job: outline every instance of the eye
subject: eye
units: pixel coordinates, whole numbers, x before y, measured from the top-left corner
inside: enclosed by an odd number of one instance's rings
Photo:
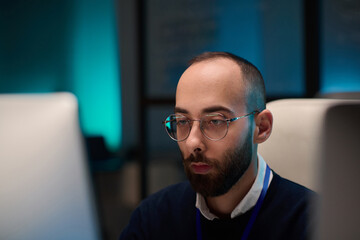
[[[219,119],[213,119],[209,121],[209,124],[212,125],[216,126],[220,125],[224,123],[224,121]]]
[[[185,120],[180,120],[176,123],[179,125],[184,125],[188,122]]]
[[[208,124],[211,125],[215,126],[219,126],[223,124],[224,124],[224,120],[218,119],[214,119],[210,120]]]
[[[204,128],[206,125],[206,128],[217,128],[222,127],[225,123],[226,125],[226,121],[223,116],[219,115],[210,115],[212,116],[208,116],[203,119],[204,121]]]
[[[187,125],[188,121],[185,119],[178,119],[176,120],[177,126],[183,126]]]

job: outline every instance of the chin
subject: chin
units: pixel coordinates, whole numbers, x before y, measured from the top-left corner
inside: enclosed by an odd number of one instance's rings
[[[224,153],[222,157],[218,159],[208,158],[199,153],[197,156],[191,154],[188,158],[183,158],[183,163],[185,172],[194,190],[206,197],[213,197],[220,196],[226,193],[238,182],[248,169],[253,159],[253,153],[252,149],[253,147],[251,134],[248,134],[244,143],[226,151]],[[206,174],[198,174],[194,173],[190,166],[192,162],[202,162],[211,166],[213,168]]]

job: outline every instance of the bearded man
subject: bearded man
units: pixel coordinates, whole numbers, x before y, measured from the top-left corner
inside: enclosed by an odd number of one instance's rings
[[[182,75],[177,85],[175,110],[164,122],[165,128],[170,137],[178,143],[183,159],[184,168],[189,181],[170,186],[144,200],[134,212],[120,239],[199,239],[310,239],[309,216],[311,198],[315,194],[306,188],[277,175],[257,152],[257,145],[269,139],[272,129],[273,118],[270,111],[266,109],[266,100],[264,82],[259,70],[247,60],[226,52],[206,52],[191,60],[190,65]]]

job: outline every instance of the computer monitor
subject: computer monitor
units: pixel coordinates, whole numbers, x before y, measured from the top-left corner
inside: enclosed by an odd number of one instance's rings
[[[76,98],[71,93],[52,93],[50,94],[0,94],[0,239],[15,240],[62,239],[87,239],[91,240],[100,239],[96,208],[89,175],[83,141],[78,119],[78,106]]]
[[[324,153],[321,164],[320,183],[320,196],[319,205],[317,210],[318,216],[318,225],[314,239],[319,240],[358,239],[360,239],[360,186],[359,188],[360,179],[360,101],[355,101],[351,103],[331,107],[327,112],[327,122],[325,123],[323,141]]]

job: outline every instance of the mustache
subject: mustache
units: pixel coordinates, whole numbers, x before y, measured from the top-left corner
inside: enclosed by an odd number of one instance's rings
[[[191,154],[189,157],[185,158],[184,157],[184,162],[187,163],[195,162],[194,163],[200,162],[208,164],[211,164],[212,161],[209,159],[205,157],[201,154],[195,154],[197,155]]]

